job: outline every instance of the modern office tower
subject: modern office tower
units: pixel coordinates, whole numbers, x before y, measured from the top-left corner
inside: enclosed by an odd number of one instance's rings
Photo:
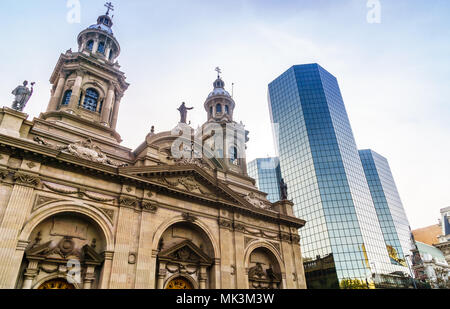
[[[256,159],[248,163],[248,175],[256,180],[256,185],[259,189],[261,191],[268,193],[267,199],[273,203],[280,201],[280,191],[281,173],[280,169],[279,158],[264,158],[260,159]]]
[[[411,228],[402,204],[394,179],[387,159],[372,150],[361,150],[359,153],[373,201],[383,234],[385,242],[390,254],[391,262],[394,264],[407,266],[405,256],[410,256],[412,248],[411,237]]]
[[[277,150],[279,154],[282,175],[289,188],[289,198],[295,202],[295,214],[308,222],[300,234],[302,244],[308,288],[388,287],[401,285],[402,277],[395,274],[409,274],[406,267],[392,264],[389,255],[361,162],[351,127],[336,78],[316,63],[292,67],[272,82],[269,86],[269,105],[275,136]]]

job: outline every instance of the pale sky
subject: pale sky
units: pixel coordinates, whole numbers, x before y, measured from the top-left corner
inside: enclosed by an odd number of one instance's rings
[[[251,135],[247,155],[249,160],[274,154],[267,98],[267,85],[294,64],[318,63],[337,77],[359,149],[370,148],[388,158],[407,214],[413,229],[435,224],[440,216],[439,209],[450,206],[450,86],[450,2],[446,0],[419,1],[415,0],[381,0],[381,23],[371,24],[367,23],[367,0],[228,0],[224,1],[190,0],[115,0],[114,34],[123,48],[119,61],[131,85],[122,101],[118,130],[124,140],[123,145],[134,149],[142,142],[153,124],[158,132],[172,129],[180,119],[177,109],[182,101],[196,108],[188,116],[195,128],[207,119],[203,106],[216,75],[214,67],[221,66],[228,91],[235,82],[235,121],[243,121]],[[80,23],[69,23],[67,3],[77,1],[55,0],[30,1],[2,0],[0,4],[1,69],[0,82],[0,105],[9,107],[13,99],[11,91],[25,79],[36,82],[35,92],[26,109],[31,119],[45,110],[49,100],[51,86],[48,81],[60,54],[70,48],[77,50],[76,36],[105,12],[103,0],[80,0],[81,8]]]

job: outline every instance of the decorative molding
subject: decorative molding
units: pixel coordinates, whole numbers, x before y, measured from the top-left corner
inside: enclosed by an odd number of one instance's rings
[[[266,237],[264,238],[275,239],[279,239],[279,237],[278,233],[269,233],[262,230],[261,231],[262,236]]]
[[[204,170],[206,170],[205,169],[210,171],[213,169],[201,158],[183,158],[179,159],[174,159],[175,165],[180,166],[193,165],[199,167]]]
[[[244,237],[244,243],[246,248],[251,242],[258,240],[257,239],[248,237]]]
[[[33,211],[38,209],[52,202],[58,201],[58,199],[44,196],[38,195],[35,200],[35,203],[33,207]]]
[[[13,178],[16,183],[16,184],[33,187],[37,187],[41,183],[40,178],[34,175],[27,174],[19,172],[16,172],[13,177]]]
[[[32,169],[37,166],[34,162],[28,162],[26,165],[31,169]]]
[[[120,166],[121,164],[110,159],[102,152],[101,148],[95,145],[90,138],[85,141],[78,141],[72,144],[65,146],[58,146],[56,149],[62,152],[67,153],[80,158],[94,162],[102,164],[110,165],[116,167]]]
[[[84,195],[90,199],[95,200],[93,201],[104,202],[111,202],[115,201],[115,198],[109,196],[105,196],[97,194],[92,192],[86,191],[79,192]]]
[[[76,188],[70,187],[52,183],[47,182],[43,182],[43,185],[50,190],[54,192],[67,195],[76,194],[80,191]]]
[[[212,193],[208,190],[199,185],[199,184],[195,179],[193,176],[187,176],[179,177],[175,179],[172,179],[165,177],[160,176],[157,180],[159,182],[170,187],[171,188],[177,188],[190,193],[199,193],[209,197],[215,197],[216,195]],[[199,192],[194,192],[197,191]]]
[[[301,239],[299,235],[293,235],[292,234],[291,239],[294,244],[298,244],[300,243],[300,239]]]
[[[137,254],[135,253],[130,253],[128,259],[128,264],[134,265],[135,263],[136,265],[137,259]]]
[[[196,221],[198,218],[195,216],[187,212],[186,212],[182,214],[182,216],[184,220],[192,223]]]
[[[290,234],[284,233],[285,232],[280,232],[279,237],[281,241],[289,242],[289,243],[291,242],[291,238]]]
[[[267,210],[271,210],[272,208],[272,204],[268,201],[264,201],[256,197],[256,195],[252,192],[248,193],[250,194],[245,195],[241,195],[244,199],[255,207],[258,208]]]
[[[241,223],[237,222],[234,222],[233,225],[235,231],[241,232],[245,232],[245,225]]]
[[[280,243],[274,242],[270,242],[277,250],[280,254],[281,252],[281,248]]]
[[[123,196],[122,195],[119,199],[119,203],[120,205],[125,207],[134,208],[138,206],[139,204],[138,200],[134,198]]]
[[[115,211],[110,209],[100,208],[101,212],[102,211],[112,222],[114,218],[114,215]]]
[[[6,169],[0,169],[0,180],[4,180],[9,174],[9,171]]]
[[[150,201],[146,200],[144,200],[141,202],[141,206],[143,210],[148,212],[155,213],[157,212],[158,208],[158,206],[154,203]]]
[[[233,229],[233,225],[232,221],[227,219],[219,218],[218,221],[218,223],[220,227],[232,230]]]

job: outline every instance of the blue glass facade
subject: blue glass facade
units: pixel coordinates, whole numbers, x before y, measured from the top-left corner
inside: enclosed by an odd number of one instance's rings
[[[256,180],[256,186],[263,192],[268,193],[267,197],[270,202],[274,203],[280,201],[280,191],[281,173],[280,166],[278,158],[266,158],[262,159],[256,159],[248,163],[248,175]]]
[[[395,272],[409,272],[406,268],[391,263],[361,162],[356,144],[341,94],[336,78],[317,64],[293,66],[269,85],[269,107],[274,128],[281,167],[281,172],[289,188],[289,196],[295,204],[295,214],[307,221],[307,226],[300,231],[307,280],[310,288],[322,288],[345,287],[350,283],[372,288],[375,274],[386,276]],[[328,265],[325,269],[318,269],[319,262]]]
[[[412,246],[411,239],[411,229],[405,212],[387,159],[372,150],[361,150],[359,152],[371,194],[383,234],[387,248],[390,254],[391,262],[396,265],[402,265],[406,266],[405,255],[411,255]]]

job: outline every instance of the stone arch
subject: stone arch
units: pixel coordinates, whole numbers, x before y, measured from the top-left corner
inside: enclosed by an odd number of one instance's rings
[[[198,289],[200,288],[197,282],[192,278],[188,275],[184,274],[175,274],[168,278],[164,286],[164,289],[168,289],[167,288],[171,281],[178,278],[182,278],[188,281],[193,287],[193,289]]]
[[[180,215],[169,220],[161,224],[157,229],[153,237],[152,244],[152,249],[157,251],[159,242],[162,236],[167,229],[178,223],[188,222]],[[220,258],[220,251],[217,240],[215,239],[214,235],[210,230],[207,225],[197,218],[194,222],[190,222],[191,224],[196,226],[204,232],[208,237],[211,242],[213,248],[214,254],[214,259]]]
[[[274,262],[276,262],[279,269],[280,275],[280,283],[279,288],[285,288],[286,286],[284,276],[285,278],[286,271],[284,263],[282,258],[280,254],[273,244],[265,241],[258,241],[253,243],[248,247],[246,248],[244,256],[244,264],[246,271],[247,284],[249,284],[249,276],[248,272],[250,272],[251,260],[252,253],[258,250],[264,250],[269,256],[273,258]],[[275,271],[278,269],[275,267]]]
[[[183,277],[191,282],[193,288],[198,288],[202,289],[216,287],[218,286],[216,272],[219,253],[217,243],[212,233],[204,223],[195,218],[180,215],[160,225],[153,237],[153,251],[157,253],[155,262],[156,270],[156,289],[164,289],[174,279],[178,277]]]
[[[52,274],[43,278],[38,281],[33,285],[32,289],[37,289],[43,284],[49,281],[56,279],[62,279],[66,280],[66,276],[61,274]],[[71,284],[77,289],[82,289],[82,286],[79,284],[75,282]]]
[[[83,215],[91,219],[96,223],[103,233],[106,241],[106,251],[114,251],[114,244],[113,227],[106,215],[99,210],[86,204],[74,201],[63,201],[51,203],[41,208],[34,212],[23,229],[19,237],[19,241],[27,242],[33,230],[43,221],[53,216],[64,213],[75,213]]]

